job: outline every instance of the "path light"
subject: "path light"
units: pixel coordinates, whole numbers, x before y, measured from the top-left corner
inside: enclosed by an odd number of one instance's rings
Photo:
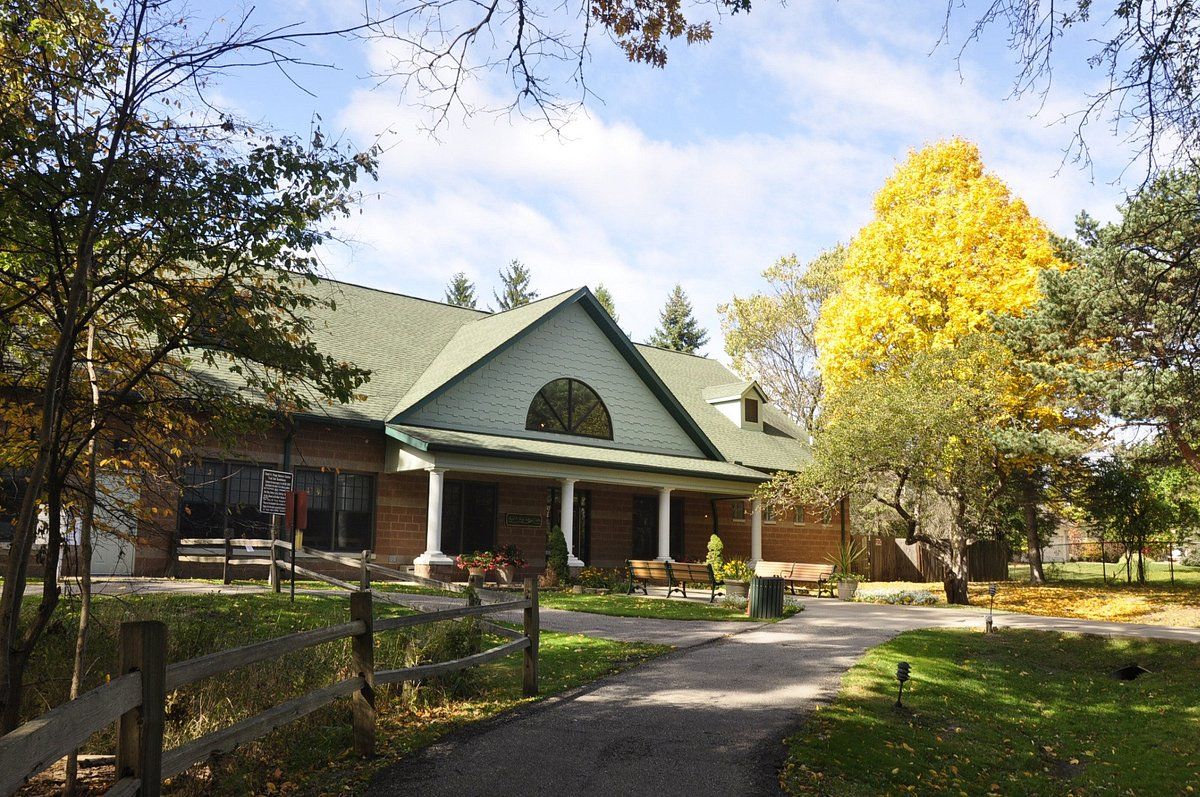
[[[997,584],[993,582],[989,584],[988,592],[990,597],[989,606],[989,612],[986,621],[986,633],[994,633],[993,618],[992,614],[994,606],[994,600],[998,590]]]
[[[902,698],[904,683],[910,678],[910,663],[903,661],[897,664],[896,678],[899,683],[899,692],[895,706],[898,708],[902,707]]]

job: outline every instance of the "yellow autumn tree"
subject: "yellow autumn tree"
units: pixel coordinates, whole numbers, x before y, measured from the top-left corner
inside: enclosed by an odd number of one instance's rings
[[[1019,367],[1003,336],[996,331],[997,318],[1019,316],[1039,299],[1038,278],[1046,270],[1066,268],[1056,255],[1049,231],[997,176],[986,171],[977,146],[957,137],[911,153],[875,196],[875,218],[852,241],[838,275],[838,289],[824,305],[815,333],[832,421],[863,379],[909,379],[916,360],[951,351],[966,358],[961,367],[972,373],[987,373],[994,413],[984,423],[994,448],[999,484],[1013,495],[1027,534],[1031,581],[1042,582],[1038,512],[1047,469],[1063,459],[1079,439],[1074,433],[1090,421],[1086,413],[1063,411],[1070,395],[1063,383],[1046,383]],[[943,383],[955,382],[959,377],[949,371],[935,376]],[[925,384],[928,390],[944,390],[949,384]],[[843,407],[848,417],[855,409]]]
[[[1019,313],[1037,300],[1037,276],[1047,268],[1060,268],[1046,228],[997,176],[986,172],[977,146],[957,137],[913,152],[879,191],[874,202],[875,218],[861,230],[848,248],[839,275],[839,291],[825,303],[816,331],[822,376],[830,397],[864,375],[900,367],[916,353],[956,344],[963,336],[990,328],[993,314]]]

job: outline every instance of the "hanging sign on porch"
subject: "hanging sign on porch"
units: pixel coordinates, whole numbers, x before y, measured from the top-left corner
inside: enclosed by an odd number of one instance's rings
[[[259,511],[264,514],[279,515],[287,514],[287,493],[292,490],[293,480],[292,472],[263,469],[259,505]]]
[[[506,513],[504,517],[505,526],[516,527],[540,527],[542,523],[541,515],[532,514]]]

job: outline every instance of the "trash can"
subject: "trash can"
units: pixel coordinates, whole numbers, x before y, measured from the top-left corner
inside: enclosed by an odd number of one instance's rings
[[[773,619],[782,617],[783,613],[784,593],[784,579],[780,577],[764,577],[754,576],[751,582],[749,592],[749,614],[752,619]]]

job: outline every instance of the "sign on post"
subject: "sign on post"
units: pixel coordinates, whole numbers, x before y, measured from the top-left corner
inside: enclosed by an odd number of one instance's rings
[[[293,486],[293,474],[286,471],[263,469],[262,476],[259,507],[259,511],[264,514],[283,515],[287,514],[288,502],[287,497]]]

